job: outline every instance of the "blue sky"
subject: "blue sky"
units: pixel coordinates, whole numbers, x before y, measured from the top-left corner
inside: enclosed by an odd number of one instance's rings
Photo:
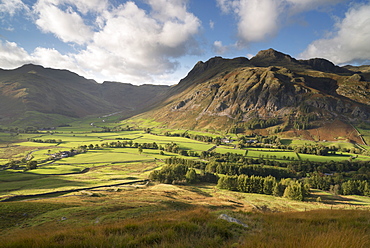
[[[295,57],[304,59],[318,57],[327,59],[337,64],[370,64],[370,0],[346,0],[133,0],[129,1],[115,0],[0,0],[0,68],[12,69],[28,63],[32,63],[54,68],[67,69],[99,82],[108,81],[116,81],[135,84],[165,84],[172,85],[178,83],[198,61],[205,61],[214,56],[229,58],[240,57],[252,57],[261,50],[272,48]]]

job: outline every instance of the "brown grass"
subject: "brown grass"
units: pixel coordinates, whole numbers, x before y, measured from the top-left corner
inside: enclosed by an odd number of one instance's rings
[[[110,188],[92,191],[90,195],[85,192],[76,193],[61,197],[18,202],[0,203],[0,223],[2,227],[0,238],[0,247],[196,247],[370,247],[370,216],[368,210],[319,210],[295,212],[264,211],[253,208],[248,202],[261,206],[271,201],[270,209],[281,205],[280,199],[262,198],[258,195],[231,193],[220,191],[208,185],[182,186],[157,184],[149,186],[140,185]],[[220,213],[225,213],[240,220],[248,225],[248,229],[216,218]],[[292,202],[290,206],[294,204],[304,204],[300,208],[307,206],[311,203]],[[315,207],[325,207],[322,202]]]
[[[329,247],[336,248],[341,247],[345,248],[352,247],[370,247],[370,222],[369,211],[347,210],[315,210],[317,211],[268,214],[261,215],[261,226],[252,233],[247,234],[243,243],[243,247]]]

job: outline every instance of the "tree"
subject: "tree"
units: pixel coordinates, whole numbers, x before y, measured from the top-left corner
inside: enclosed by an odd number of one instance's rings
[[[30,170],[38,168],[37,167],[37,161],[28,161],[26,165],[27,170]]]
[[[291,182],[287,187],[284,192],[284,197],[289,199],[303,201],[304,196],[304,192],[302,184],[298,182]]]
[[[353,180],[349,180],[349,181],[343,183],[342,186],[342,190],[344,195],[347,195],[358,194],[358,188],[357,181]]]
[[[238,176],[223,176],[219,178],[217,186],[222,189],[232,190],[233,191],[237,190],[238,181],[237,183]]]
[[[142,154],[143,150],[144,149],[140,146],[139,145],[138,150],[139,154]]]
[[[187,183],[191,184],[196,182],[197,176],[197,175],[195,170],[191,168],[190,170],[189,168],[185,176]]]
[[[274,186],[272,194],[275,196],[279,196],[279,197],[283,196],[286,186],[282,184],[279,182],[280,183],[276,183]]]
[[[276,179],[273,177],[271,176],[267,176],[269,177],[264,178],[263,187],[263,193],[266,194],[271,195],[273,193],[274,187],[276,184]]]

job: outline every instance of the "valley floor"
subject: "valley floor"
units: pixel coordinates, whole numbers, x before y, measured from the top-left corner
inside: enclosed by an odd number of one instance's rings
[[[0,247],[176,247],[370,247],[370,197],[354,195],[337,195],[323,190],[311,189],[310,195],[301,201],[269,195],[246,193],[220,189],[215,183],[201,183],[176,185],[147,181],[151,172],[160,170],[166,166],[166,159],[175,158],[204,163],[209,162],[199,155],[206,150],[222,154],[234,154],[248,159],[262,161],[267,157],[278,163],[303,162],[307,160],[332,164],[349,159],[366,163],[370,158],[363,154],[339,153],[320,156],[270,148],[237,148],[237,144],[227,143],[220,145],[179,136],[186,130],[160,130],[164,132],[171,132],[175,136],[164,135],[158,130],[130,130],[103,132],[90,124],[99,120],[88,120],[83,123],[34,134],[21,134],[12,137],[9,133],[0,133],[0,164],[4,164],[0,173]],[[249,227],[244,227],[218,218],[221,214],[226,214],[239,220]],[[178,152],[149,148],[139,149],[143,146],[154,146],[154,143],[167,149],[178,145]],[[221,135],[191,131],[185,131],[189,134],[214,138]],[[283,140],[290,145],[317,145],[297,140]],[[351,143],[337,143],[338,148],[353,148]],[[30,161],[38,161],[36,168],[29,169]],[[113,129],[117,120],[104,123]],[[277,165],[262,165],[277,170]],[[278,167],[283,171],[288,171],[286,167]],[[201,169],[195,168],[198,175]],[[78,147],[82,153],[76,153]],[[236,140],[237,136],[228,138]]]

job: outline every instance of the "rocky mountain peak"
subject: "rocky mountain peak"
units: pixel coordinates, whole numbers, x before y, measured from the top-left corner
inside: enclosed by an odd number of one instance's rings
[[[239,67],[251,66],[249,59],[244,57],[239,57],[232,59],[228,59],[217,56],[212,58],[205,62],[201,61],[197,62],[196,64],[186,77],[182,79],[176,87],[177,92],[184,90],[189,87],[206,81],[216,76],[223,72],[227,71],[232,70]]]
[[[23,65],[20,67],[14,70],[19,73],[27,73],[31,71],[36,71],[34,72],[39,71],[45,69],[43,66],[39,65],[31,64],[32,63]]]
[[[293,58],[289,55],[279,52],[271,48],[266,50],[262,50],[255,56],[250,60],[253,65],[258,66],[269,66],[274,65],[283,66],[287,64],[300,64],[297,60]]]
[[[349,73],[350,71],[344,68],[334,65],[331,61],[321,58],[314,58],[312,59],[306,60],[302,60],[300,61],[302,64],[310,66],[312,69],[325,72],[340,73]]]
[[[260,50],[254,58],[276,58],[280,59],[283,58],[288,57],[292,58],[290,56],[281,52],[277,51],[272,48],[265,50]]]

